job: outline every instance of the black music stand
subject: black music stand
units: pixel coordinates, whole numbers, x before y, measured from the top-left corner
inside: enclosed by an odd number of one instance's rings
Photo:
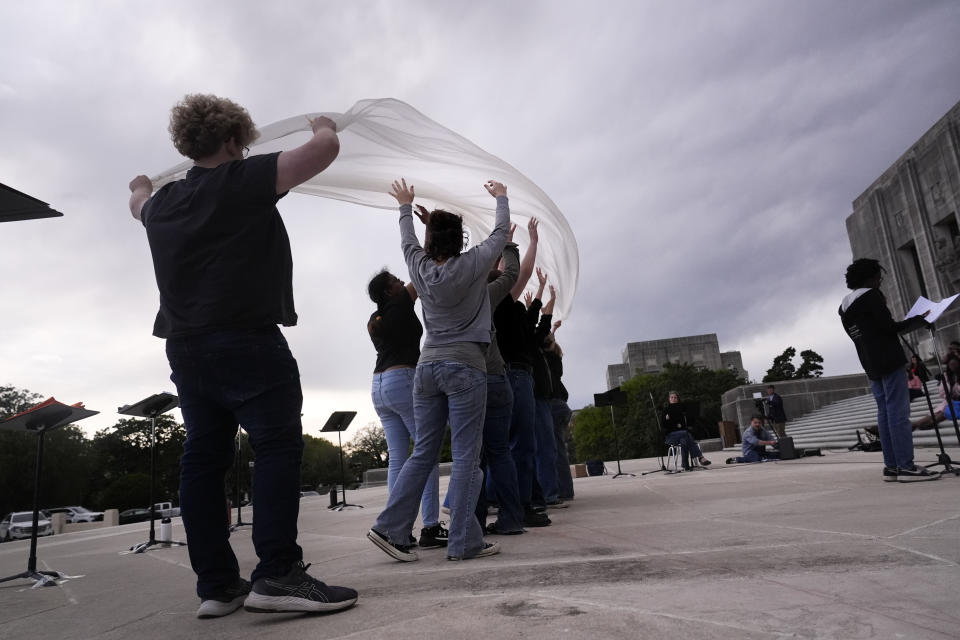
[[[632,473],[622,472],[620,464],[620,454],[617,430],[615,425],[614,406],[621,406],[627,404],[627,395],[618,386],[604,393],[594,394],[594,402],[595,406],[610,406],[612,427],[615,443],[615,447],[617,459],[617,473],[612,476],[612,479],[622,476],[636,476]]]
[[[238,428],[236,439],[235,476],[235,497],[237,514],[236,515],[236,522],[228,528],[232,532],[243,526],[252,526],[252,522],[245,522],[242,520],[241,505],[241,497],[240,478],[242,466],[241,432]]]
[[[116,411],[120,414],[151,419],[151,442],[149,495],[150,505],[150,518],[149,541],[132,546],[129,550],[134,553],[143,553],[153,546],[162,544],[167,546],[174,545],[184,546],[188,543],[177,541],[158,541],[155,537],[155,495],[156,449],[156,420],[158,416],[171,410],[179,405],[178,397],[168,392],[162,392],[143,399],[131,405],[122,406]]]
[[[658,457],[659,468],[641,473],[641,476],[643,476],[659,472],[669,473],[666,466],[663,453],[663,449],[661,448],[661,453]],[[655,403],[652,392],[648,392],[648,394],[658,428],[658,435],[662,436],[662,425],[659,416],[659,411]]]
[[[81,406],[68,406],[51,398],[33,408],[0,422],[0,429],[15,431],[25,431],[37,433],[37,448],[33,502],[33,513],[30,552],[27,571],[0,579],[0,583],[21,578],[35,580],[34,587],[55,585],[57,580],[69,577],[57,571],[38,571],[36,554],[39,513],[39,499],[41,479],[44,438],[46,432],[100,413],[86,409]]]
[[[347,507],[356,507],[363,508],[363,505],[356,505],[347,503],[346,498],[346,492],[344,466],[344,459],[342,443],[340,434],[346,430],[356,415],[356,411],[335,411],[331,415],[324,426],[322,427],[321,432],[331,432],[336,431],[338,434],[338,442],[340,450],[340,459],[341,481],[343,493],[343,500],[327,508],[331,510],[341,511]]]

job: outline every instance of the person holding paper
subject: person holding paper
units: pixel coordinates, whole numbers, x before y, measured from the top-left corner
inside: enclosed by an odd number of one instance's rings
[[[910,482],[937,479],[941,477],[914,463],[912,429],[909,417],[909,398],[905,368],[907,362],[899,338],[899,334],[927,326],[924,315],[910,317],[900,322],[894,321],[879,286],[883,277],[883,269],[878,261],[862,257],[849,265],[846,271],[846,286],[853,291],[844,298],[838,310],[843,327],[854,344],[861,363],[870,381],[878,409],[878,433],[881,441],[884,461],[883,481]]]

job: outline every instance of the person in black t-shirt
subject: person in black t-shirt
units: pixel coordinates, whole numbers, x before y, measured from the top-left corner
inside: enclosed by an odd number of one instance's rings
[[[371,393],[374,407],[381,421],[388,447],[388,492],[392,490],[399,472],[409,455],[411,441],[417,440],[413,404],[413,389],[415,369],[420,355],[420,342],[424,330],[414,310],[417,293],[412,284],[405,284],[387,270],[382,270],[368,283],[368,295],[377,306],[366,325],[377,354]],[[437,466],[428,478],[421,499],[421,517],[423,525],[418,543],[422,549],[446,546],[448,532],[439,522],[439,474]]]
[[[297,539],[300,474],[303,446],[301,418],[302,396],[298,367],[277,324],[296,325],[292,291],[292,262],[289,240],[275,203],[292,188],[318,174],[336,158],[339,148],[335,122],[321,116],[311,121],[314,137],[295,150],[243,158],[258,134],[248,112],[233,101],[210,95],[188,95],[172,109],[169,128],[176,149],[195,162],[185,178],[162,186],[154,195],[151,180],[142,174],[131,181],[130,211],[145,226],[161,300],[153,334],[164,339],[186,429],[180,479],[181,511],[201,604],[196,614],[202,618],[227,615],[243,605],[249,611],[336,611],[352,606],[358,599],[354,589],[326,585],[307,574]],[[232,465],[238,423],[247,432],[256,457],[253,485],[253,544],[260,561],[248,581],[240,577],[237,559],[230,545],[224,485],[225,475]]]
[[[668,395],[668,403],[662,411],[661,425],[665,436],[665,442],[669,445],[680,445],[684,452],[684,466],[687,466],[687,461],[690,456],[697,458],[702,466],[709,466],[712,462],[704,457],[698,444],[690,432],[686,414],[680,401],[677,391],[670,391]]]
[[[562,381],[563,369],[562,359],[563,352],[560,346],[556,341],[556,331],[561,327],[561,320],[556,320],[553,324],[552,330],[544,342],[543,352],[550,369],[552,386],[552,392],[550,402],[556,445],[556,464],[558,479],[558,496],[560,500],[566,501],[574,498],[573,482],[566,442],[566,438],[572,413],[567,402],[569,395]]]

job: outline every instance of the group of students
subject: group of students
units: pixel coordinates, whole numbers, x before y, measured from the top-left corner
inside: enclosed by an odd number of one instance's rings
[[[368,283],[368,295],[376,307],[366,326],[377,353],[371,392],[373,404],[382,422],[388,446],[388,503],[366,535],[377,547],[401,562],[418,560],[416,549],[446,548],[447,560],[479,558],[499,553],[500,544],[486,541],[484,535],[518,535],[527,528],[550,525],[545,508],[566,506],[564,501],[573,498],[573,486],[563,437],[571,414],[562,380],[562,352],[554,337],[560,323],[551,321],[557,291],[550,285],[548,302],[541,303],[548,276],[537,268],[538,290],[520,299],[534,270],[538,241],[536,218],[528,223],[530,242],[522,261],[513,234],[506,186],[491,179],[484,187],[496,200],[495,226],[487,238],[465,252],[462,218],[452,212],[414,207],[415,188],[402,179],[393,183],[390,194],[399,202],[401,248],[411,280],[407,284],[385,269]],[[438,461],[447,425],[450,430],[452,464],[445,504],[450,514],[449,530],[440,521]],[[420,244],[412,222],[415,214],[424,225],[424,243]],[[497,504],[497,521],[487,524],[488,502]],[[412,534],[419,511],[422,523],[419,539]],[[413,305],[420,299],[423,323],[418,319]]]

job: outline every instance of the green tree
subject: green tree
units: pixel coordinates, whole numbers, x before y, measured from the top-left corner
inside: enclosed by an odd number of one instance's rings
[[[763,383],[794,379],[796,373],[796,369],[792,362],[796,354],[796,349],[790,346],[785,349],[783,353],[775,357],[771,366],[762,380]]]
[[[581,462],[591,459],[612,460],[616,455],[616,445],[619,441],[620,459],[655,456],[662,452],[664,436],[659,427],[659,416],[670,390],[678,391],[683,401],[697,403],[699,407],[699,416],[688,416],[694,436],[698,438],[718,437],[717,423],[721,420],[721,397],[724,392],[746,382],[737,373],[726,369],[720,370],[698,369],[688,364],[677,365],[667,364],[662,372],[654,374],[639,374],[620,386],[627,396],[627,405],[613,408],[616,422],[616,439],[611,424],[611,412],[609,407],[588,407],[578,412],[574,422],[573,434],[577,461]]]
[[[824,359],[819,354],[812,350],[808,349],[800,352],[802,363],[797,369],[795,378],[818,378],[822,376],[823,369],[822,364]]]
[[[323,484],[340,484],[340,450],[336,445],[323,438],[316,437],[305,434],[303,438],[304,442],[303,460],[301,468],[301,484],[305,487],[315,488]],[[345,464],[345,473],[349,480],[350,470]]]
[[[380,424],[372,422],[360,429],[345,447],[349,455],[351,464],[356,466],[364,471],[371,468],[382,468],[387,466],[389,457],[386,436],[383,428]]]

